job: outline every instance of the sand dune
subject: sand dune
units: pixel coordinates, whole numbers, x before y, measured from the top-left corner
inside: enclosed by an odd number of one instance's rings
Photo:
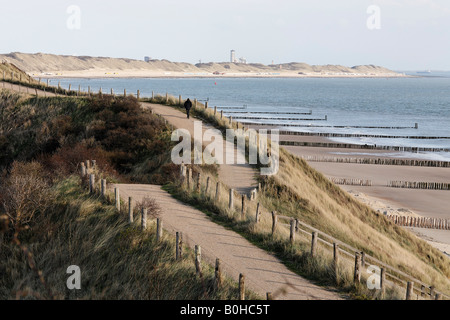
[[[20,53],[0,54],[0,60],[6,60],[24,70],[31,75],[45,77],[136,77],[266,77],[399,77],[403,75],[379,66],[369,65],[349,67],[337,65],[312,65],[297,62],[269,65],[254,63],[245,64],[241,63],[215,62],[193,64],[182,62],[173,62],[166,60],[152,60],[148,61],[120,58],[77,56],[57,55],[40,53],[34,54]]]

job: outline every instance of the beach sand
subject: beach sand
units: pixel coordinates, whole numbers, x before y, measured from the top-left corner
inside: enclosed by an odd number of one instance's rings
[[[387,182],[396,180],[404,181],[439,182],[450,183],[450,168],[420,167],[414,166],[380,165],[308,161],[309,165],[316,169],[327,177],[372,180],[372,186],[338,185],[344,190],[360,201],[382,214],[391,215],[419,217],[428,217],[450,219],[450,191],[437,190],[408,189],[387,187]],[[288,151],[300,157],[367,158],[380,158],[399,159],[398,155],[402,155],[402,159],[414,159],[414,154],[393,151],[356,149],[289,146],[281,146]],[[445,253],[450,253],[450,230],[437,230],[418,228],[408,228],[415,234]],[[316,136],[306,136],[280,135],[280,141],[334,142],[330,139]],[[249,125],[250,128],[267,129],[276,127]]]

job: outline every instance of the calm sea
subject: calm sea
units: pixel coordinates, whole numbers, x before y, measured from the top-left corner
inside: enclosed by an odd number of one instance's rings
[[[410,136],[448,137],[448,139],[425,139],[347,138],[332,138],[340,142],[384,145],[441,148],[450,148],[450,73],[441,73],[421,74],[419,78],[361,79],[313,78],[295,79],[282,78],[274,79],[263,78],[153,79],[141,78],[119,79],[51,79],[50,84],[57,85],[59,81],[62,87],[67,88],[71,83],[73,89],[77,89],[79,84],[85,92],[89,85],[93,91],[98,91],[100,86],[105,94],[112,88],[115,93],[123,93],[124,88],[129,93],[135,93],[139,89],[142,96],[151,96],[152,92],[163,95],[167,92],[177,97],[181,94],[183,98],[209,100],[209,106],[228,107],[223,111],[228,113],[233,111],[230,107],[247,107],[234,111],[269,112],[307,112],[312,111],[312,115],[266,114],[232,114],[237,120],[240,116],[267,117],[263,120],[244,120],[248,122],[275,123],[282,125],[287,123],[307,125],[312,127],[290,127],[289,130],[301,131]],[[450,160],[450,153],[446,152],[417,154],[419,158],[443,160]],[[403,129],[351,128],[355,126],[372,127],[411,127]],[[326,115],[327,121],[301,120],[276,120],[280,118],[324,119]],[[324,126],[349,126],[346,128],[322,127]],[[411,128],[418,122],[418,129]]]

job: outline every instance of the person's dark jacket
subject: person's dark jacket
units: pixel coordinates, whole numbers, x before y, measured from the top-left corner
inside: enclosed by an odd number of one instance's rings
[[[184,104],[185,109],[187,110],[191,109],[192,105],[192,101],[191,103],[190,99],[187,99],[185,103]]]

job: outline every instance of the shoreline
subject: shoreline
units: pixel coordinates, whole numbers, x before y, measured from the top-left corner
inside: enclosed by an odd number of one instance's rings
[[[373,181],[373,186],[338,185],[342,190],[380,214],[416,217],[450,218],[450,213],[448,209],[450,205],[450,191],[442,190],[408,189],[387,187],[386,183],[391,180],[446,182],[450,181],[450,168],[391,165],[363,164],[349,163],[309,161],[305,159],[308,164],[328,178],[367,179]],[[308,156],[319,157],[348,158],[371,158],[400,159],[391,155],[393,151],[371,150],[362,150],[368,154],[362,155],[360,150],[342,148],[338,149],[330,148],[293,146],[280,146],[290,153],[300,157]],[[424,240],[450,257],[450,231],[419,228],[408,228],[414,234]],[[286,137],[298,141],[333,142],[331,138],[318,136],[279,136]],[[416,159],[413,154],[402,152],[407,156],[403,158]],[[255,125],[248,128],[258,128],[261,126]]]
[[[65,71],[54,71],[56,74],[51,74],[34,71],[27,72],[27,74],[35,78],[40,78],[45,79],[49,78],[68,79],[73,78],[96,79],[130,79],[134,78],[141,79],[209,79],[218,79],[255,78],[259,79],[264,78],[285,78],[312,79],[310,78],[325,79],[331,78],[334,79],[385,79],[408,78],[422,78],[419,76],[415,76],[399,74],[373,74],[369,75],[365,74],[354,75],[332,74],[310,74],[300,75],[296,73],[289,73],[289,72],[277,74],[263,73],[233,73],[217,75],[212,73],[198,74],[191,74],[183,72],[155,72],[129,71],[122,74],[111,74],[112,71],[105,73],[101,72]]]

